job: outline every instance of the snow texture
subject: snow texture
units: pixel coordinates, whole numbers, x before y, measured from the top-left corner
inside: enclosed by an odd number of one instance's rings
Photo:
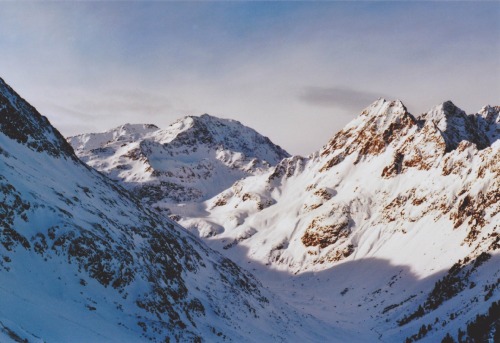
[[[457,339],[458,329],[462,329],[479,314],[485,314],[492,303],[499,300],[500,270],[499,266],[500,172],[499,107],[486,106],[478,114],[467,115],[450,102],[443,103],[418,118],[412,116],[401,102],[379,99],[331,139],[324,148],[308,157],[295,156],[284,160],[264,174],[248,177],[200,205],[172,208],[182,225],[205,239],[211,247],[223,253],[258,276],[262,282],[291,303],[323,320],[352,330],[355,337],[358,330],[370,335],[370,341],[400,342],[405,340],[440,341],[448,332]]]
[[[254,277],[220,254],[212,250],[177,224],[158,213],[144,207],[134,196],[100,173],[82,163],[53,127],[7,86],[3,86],[0,101],[2,120],[0,138],[0,341],[5,342],[128,342],[155,341],[202,342],[227,341],[240,342],[283,341],[317,341],[347,337],[345,332],[308,315],[304,315],[264,288]],[[8,123],[24,123],[23,127],[14,126],[14,131],[5,132]],[[12,137],[12,132],[19,132],[19,139]]]
[[[148,204],[169,214],[169,204],[198,202],[208,199],[219,193],[241,178],[262,173],[289,155],[288,153],[265,137],[236,121],[218,118],[205,114],[199,117],[193,116],[182,118],[165,129],[160,129],[154,125],[138,124],[127,124],[103,133],[87,134],[71,137],[68,140],[82,161],[122,183],[123,186],[131,190]]]
[[[448,332],[455,340],[477,316],[486,314],[499,299],[500,145],[499,106],[486,106],[470,116],[448,101],[417,117],[412,115],[400,101],[377,100],[337,134],[319,151],[307,157],[291,156],[261,135],[235,121],[208,116],[184,117],[164,130],[152,125],[128,124],[103,133],[78,135],[67,139],[80,158],[103,175],[80,162],[53,127],[1,81],[0,220],[0,341],[72,341],[170,341],[301,342],[432,342],[441,341]],[[483,332],[491,342],[500,324],[497,318]],[[176,223],[162,215],[168,214]]]

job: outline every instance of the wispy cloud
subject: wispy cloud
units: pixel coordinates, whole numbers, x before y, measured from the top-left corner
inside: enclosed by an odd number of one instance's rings
[[[439,3],[405,2],[259,2],[229,3],[175,2],[2,2],[0,13],[0,75],[45,115],[67,136],[89,130],[101,131],[128,122],[149,122],[164,127],[182,115],[208,113],[240,120],[264,133],[291,152],[306,154],[319,148],[349,120],[380,96],[401,99],[412,113],[419,113],[446,99],[451,99],[468,111],[475,111],[485,104],[499,102],[500,54],[500,2],[443,2]],[[289,132],[304,132],[301,140]]]
[[[320,106],[338,108],[342,108],[348,110],[360,110],[380,97],[384,97],[388,98],[388,96],[380,93],[363,91],[340,87],[306,87],[299,95],[299,99],[304,102],[315,106]]]

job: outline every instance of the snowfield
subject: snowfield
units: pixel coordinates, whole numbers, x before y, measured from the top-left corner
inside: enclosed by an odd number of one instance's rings
[[[456,337],[477,314],[485,314],[493,302],[499,300],[498,234],[500,202],[499,107],[485,106],[478,114],[467,115],[449,101],[416,118],[409,113],[401,102],[379,99],[340,132],[320,151],[306,158],[298,156],[287,158],[266,173],[241,180],[225,191],[201,204],[170,209],[179,216],[179,223],[205,239],[207,243],[256,275],[271,289],[296,306],[326,321],[358,332],[361,328],[373,334],[372,338],[390,342],[416,338],[423,324],[427,328],[419,340],[440,341],[447,332]],[[401,321],[426,303],[429,307],[425,313],[400,326]],[[436,287],[436,282],[447,276],[450,283],[450,294]],[[431,295],[442,298],[437,309],[430,305]],[[459,275],[447,273],[454,265],[464,269]],[[479,263],[486,255],[488,261]]]
[[[184,117],[163,130],[151,124],[127,124],[102,133],[81,135],[64,139],[50,123],[0,79],[0,342],[430,342],[441,342],[446,335],[455,340],[496,342],[500,337],[500,139],[500,106],[487,106],[469,116],[448,100],[419,116],[412,115],[400,101],[376,100],[320,150],[306,157],[292,156],[260,134],[238,122],[208,115]]]
[[[234,120],[222,119],[205,114],[199,117],[193,116],[182,118],[165,129],[160,129],[152,124],[127,124],[102,133],[86,134],[70,137],[68,140],[81,160],[112,178],[131,190],[147,204],[167,214],[171,213],[169,209],[171,204],[199,202],[210,198],[229,187],[236,181],[247,176],[260,174],[268,170],[270,166],[275,165],[289,154],[280,147],[274,144],[266,137]]]
[[[263,287],[254,277],[220,254],[212,250],[178,225],[155,211],[146,208],[130,193],[79,160],[61,135],[40,114],[0,80],[0,337],[3,342],[117,342],[176,341],[181,342],[222,341],[245,342],[268,341],[321,341],[349,337],[346,331],[297,310]]]

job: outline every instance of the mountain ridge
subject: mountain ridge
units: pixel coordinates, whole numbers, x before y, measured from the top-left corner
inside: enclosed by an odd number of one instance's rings
[[[498,107],[483,107],[482,113],[467,115],[449,101],[430,109],[427,115],[416,117],[410,114],[401,102],[379,99],[339,132],[319,151],[307,157],[295,156],[283,160],[263,175],[252,176],[237,182],[232,187],[197,207],[178,207],[179,223],[205,239],[210,246],[224,253],[241,265],[249,264],[256,275],[273,289],[287,289],[286,285],[300,275],[312,275],[299,278],[304,286],[295,285],[304,295],[291,300],[297,304],[308,304],[306,299],[321,297],[316,306],[337,304],[339,292],[347,301],[363,303],[362,299],[372,299],[373,306],[367,310],[371,318],[386,318],[388,325],[361,315],[354,310],[350,320],[359,325],[369,325],[388,341],[442,340],[444,329],[456,337],[457,329],[464,329],[474,318],[466,312],[484,314],[498,297],[497,287],[500,271],[493,261],[498,258],[498,225],[500,209],[500,142],[498,138]],[[313,282],[315,273],[335,273],[342,265],[374,259],[386,259],[391,265],[406,266],[408,270],[392,276],[385,286],[392,290],[397,284],[399,302],[381,296],[373,297],[379,290],[354,284],[329,296],[305,282]],[[401,298],[413,276],[428,281],[408,299]],[[297,276],[276,281],[268,268]],[[337,276],[348,280],[364,281],[346,272]],[[474,304],[476,296],[486,300],[484,307]],[[480,289],[493,289],[493,297]],[[353,275],[367,271],[351,269]],[[325,312],[324,319],[337,315]],[[433,322],[436,317],[440,318],[438,328]],[[479,291],[465,292],[468,286]],[[486,125],[482,120],[486,115],[489,119]],[[425,334],[418,329],[425,324]],[[492,334],[496,324],[488,328]],[[375,285],[381,280],[372,279]],[[377,326],[385,327],[382,333]],[[310,311],[318,311],[312,305]]]
[[[2,105],[0,109],[0,130],[10,138],[25,144],[37,152],[46,151],[53,156],[60,156],[64,155],[67,157],[73,155],[73,150],[61,134],[54,128],[50,124],[46,117],[39,114],[37,110],[22,98],[0,77],[0,101]],[[13,115],[17,113],[21,115]]]
[[[401,101],[378,99],[319,150],[307,157],[286,155],[265,140],[249,139],[254,133],[229,120],[216,124],[219,119],[209,116],[182,118],[165,130],[146,124],[126,124],[97,136],[88,134],[70,138],[77,153],[104,173],[85,166],[69,151],[57,154],[59,137],[44,124],[23,142],[0,132],[0,183],[2,234],[0,244],[0,272],[10,277],[0,278],[0,337],[51,337],[85,333],[97,338],[150,339],[235,341],[375,341],[436,342],[447,336],[483,340],[500,333],[500,323],[497,318],[500,283],[499,257],[500,175],[499,106],[484,106],[478,113],[469,115],[447,101],[418,116],[413,116]],[[27,318],[22,309],[29,303],[50,309],[45,321],[37,310]],[[70,330],[55,327],[53,305],[65,310],[61,318]],[[220,254],[215,253],[160,213],[169,215]],[[69,317],[84,318],[93,331],[70,323]],[[54,289],[65,291],[63,300],[54,295]],[[273,165],[262,157],[267,153],[275,157]],[[248,150],[258,150],[258,156],[248,157]],[[27,123],[34,122],[26,110]],[[114,183],[103,174],[112,175]],[[36,289],[31,279],[39,281]]]
[[[165,129],[160,129],[153,125],[139,124],[118,127],[100,134],[86,134],[67,138],[80,158],[89,165],[119,181],[127,188],[134,192],[148,204],[169,214],[169,203],[198,201],[209,198],[228,187],[238,179],[263,172],[289,154],[279,146],[275,145],[267,138],[237,121],[218,118],[205,114],[199,117],[188,116],[178,120]]]
[[[333,336],[343,337],[343,331],[304,315],[288,305],[263,287],[254,277],[220,254],[210,249],[174,222],[154,211],[146,208],[129,192],[102,174],[82,163],[53,127],[11,90],[7,89],[9,98],[0,96],[3,122],[19,123],[16,118],[31,125],[20,128],[22,136],[18,139],[4,132],[5,126],[0,127],[0,285],[0,336],[3,341],[70,341],[74,342],[97,341],[189,341],[200,342],[204,340],[233,341],[276,340],[289,341],[293,336],[306,340],[320,340]],[[315,328],[313,333],[299,327],[302,323]],[[16,109],[9,105],[11,100],[20,106]]]

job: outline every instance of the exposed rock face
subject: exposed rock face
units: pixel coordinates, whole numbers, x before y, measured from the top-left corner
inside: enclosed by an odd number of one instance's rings
[[[207,247],[177,224],[156,212],[146,208],[127,191],[103,175],[83,164],[73,153],[72,149],[52,126],[2,81],[0,85],[0,256],[0,339],[18,340],[70,341],[83,339],[90,341],[132,341],[181,342],[224,341],[278,340],[289,341],[298,336],[305,341],[313,339],[310,332],[297,329],[304,321],[315,327],[313,336],[325,339],[336,332],[332,328],[300,315],[265,289],[248,273],[226,258]],[[153,126],[122,127],[126,136],[156,130]],[[112,149],[116,148],[124,134],[118,133]],[[148,141],[140,150],[147,157]]]
[[[289,155],[288,153],[265,137],[236,121],[221,119],[205,114],[199,117],[193,116],[182,118],[165,129],[160,129],[153,125],[135,125],[127,124],[104,133],[79,135],[68,139],[79,157],[89,165],[117,180],[137,195],[147,204],[165,210],[169,213],[169,205],[173,204],[205,200],[219,193],[241,178],[262,173]]]
[[[345,238],[349,236],[350,232],[348,228],[349,226],[349,221],[346,219],[337,221],[333,224],[325,225],[320,225],[321,218],[315,218],[307,228],[304,234],[301,239],[303,244],[307,247],[312,246],[319,246],[320,248],[324,248],[336,243],[340,238]]]
[[[463,111],[454,105],[451,101],[447,101],[421,116],[420,118],[434,123],[446,142],[446,151],[448,152],[455,149],[461,141],[468,141],[475,144],[480,150],[490,145],[489,139],[481,127],[482,122],[480,119],[483,117],[476,115],[468,115]]]
[[[306,248],[319,247],[322,252],[305,250],[313,263],[323,261],[321,254],[329,255],[328,249],[346,248],[350,244],[355,250],[356,245],[348,239],[358,228],[394,223],[398,231],[406,232],[407,223],[417,223],[424,218],[433,215],[436,221],[448,215],[455,229],[467,221],[470,239],[476,237],[477,227],[492,224],[498,212],[498,170],[500,170],[497,139],[498,123],[498,107],[484,107],[477,115],[468,115],[448,101],[432,109],[416,119],[400,101],[388,101],[380,99],[362,112],[360,116],[335,135],[321,151],[307,158],[297,156],[285,159],[265,175],[241,181],[219,195],[207,205],[211,211],[222,213],[225,208],[238,212],[243,224],[248,216],[254,224],[259,217],[268,222],[261,210],[283,207],[282,203],[296,203],[301,206],[296,210],[302,230],[294,230],[294,234],[302,232],[299,240]],[[270,205],[249,207],[246,203],[252,199],[263,199]],[[431,178],[432,184],[415,184],[415,178]],[[472,185],[481,179],[485,187],[479,191]],[[439,186],[453,183],[454,192]],[[224,226],[224,222],[211,217],[210,221]],[[279,216],[287,216],[286,211],[282,209]],[[285,201],[287,193],[295,195]],[[394,186],[402,182],[408,187]],[[300,191],[301,184],[308,184]],[[298,256],[290,256],[291,261]]]
[[[293,295],[288,300],[300,307],[310,306],[311,313],[322,313],[325,320],[336,318],[355,327],[369,327],[373,335],[365,340],[412,341],[423,339],[440,342],[446,331],[456,338],[459,331],[478,324],[483,315],[488,318],[498,296],[498,263],[500,207],[500,106],[485,106],[476,114],[467,114],[448,100],[419,116],[413,116],[401,102],[379,99],[333,137],[324,148],[308,157],[292,156],[276,162],[274,167],[250,173],[210,199],[191,207],[187,206],[176,215],[176,220],[193,232],[206,239],[209,245],[245,266],[254,266],[257,273],[263,265],[269,267],[260,276],[279,291],[290,290]],[[200,152],[191,148],[196,144],[211,146],[215,143],[209,129],[201,127],[195,129],[197,140],[188,134],[181,134],[175,149],[187,147],[190,155]],[[143,143],[129,153],[156,173],[175,173],[171,165],[160,172],[150,155],[156,143]],[[195,202],[210,198],[198,187],[186,188],[165,183],[165,189],[176,190]],[[279,284],[273,279],[289,272],[295,275]],[[489,322],[484,331],[492,337],[496,325]],[[23,242],[22,238],[12,236],[10,240]],[[185,171],[174,176],[182,179]],[[231,156],[223,161],[234,161]]]
[[[416,128],[417,122],[413,116],[407,112],[406,107],[399,101],[388,102],[383,99],[379,99],[361,113],[360,117],[334,136],[321,152],[321,156],[328,156],[327,163],[322,166],[321,170],[326,171],[343,161],[346,157],[354,153],[358,153],[355,163],[357,163],[363,158],[368,155],[378,155],[384,152],[386,148],[392,141],[397,140],[406,135],[412,128]]]
[[[499,107],[486,106],[476,114],[468,115],[450,102],[446,102],[417,117],[410,114],[401,102],[379,99],[331,139],[323,149],[306,158],[297,156],[285,159],[266,174],[249,177],[204,203],[203,211],[187,211],[178,221],[194,232],[199,232],[198,227],[214,233],[207,238],[208,243],[242,264],[257,262],[285,272],[301,275],[300,282],[326,282],[329,286],[303,286],[305,295],[296,302],[301,305],[320,297],[316,306],[338,306],[339,320],[343,320],[348,312],[353,312],[352,322],[362,326],[369,325],[386,341],[414,341],[425,337],[431,341],[440,341],[445,335],[444,329],[455,334],[478,314],[485,314],[498,292],[498,261],[500,209],[500,172]],[[383,259],[402,267],[382,286],[374,287],[386,269],[374,269],[375,275],[368,281],[359,276],[370,272],[359,266],[375,259]],[[264,198],[271,204],[260,211],[248,199]],[[341,289],[332,296],[319,294],[326,289]],[[359,311],[348,307],[358,302]],[[349,285],[343,291],[338,284]],[[338,299],[339,292],[345,301]]]
[[[10,138],[20,143],[24,144],[34,151],[42,152],[46,152],[52,156],[57,157],[63,156],[68,157],[73,157],[73,150],[59,132],[49,124],[47,118],[40,115],[37,110],[20,97],[0,78],[0,131]]]

